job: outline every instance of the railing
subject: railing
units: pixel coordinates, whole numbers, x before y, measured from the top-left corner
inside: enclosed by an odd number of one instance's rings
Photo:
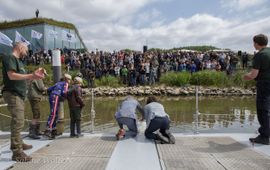
[[[94,108],[94,90],[92,87],[92,94],[91,101],[92,99],[91,106],[91,114],[90,112],[91,120],[91,132],[94,133],[94,125],[95,113],[96,115]]]
[[[199,108],[198,93],[198,86],[196,86],[196,94],[195,92],[196,96],[196,111],[194,115],[195,123],[194,121],[195,127],[194,134],[199,134],[198,128],[199,124],[199,114],[200,116]]]
[[[0,161],[1,159],[2,149],[2,145],[0,145]],[[4,107],[9,105],[8,104],[0,104],[0,107]],[[1,129],[0,131],[1,133]]]

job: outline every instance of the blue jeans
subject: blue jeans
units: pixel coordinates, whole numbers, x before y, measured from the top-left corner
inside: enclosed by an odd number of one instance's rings
[[[138,132],[137,123],[136,125],[136,120],[132,118],[125,117],[121,117],[117,119],[116,119],[120,128],[123,129],[123,125],[126,125],[128,128],[132,136],[136,136]]]
[[[270,112],[270,81],[257,81],[256,85],[257,89],[256,105],[257,109],[257,116],[260,126],[260,127],[258,130],[261,136],[265,138],[269,138],[270,134],[270,124],[269,120]]]
[[[166,132],[165,131],[169,129],[169,126],[170,122],[167,116],[165,117],[156,117],[153,119],[151,121],[148,127],[145,131],[145,134],[146,138],[151,139],[152,139],[156,140],[157,138],[155,133],[154,132],[158,130],[159,128],[159,130],[162,135],[166,134]]]

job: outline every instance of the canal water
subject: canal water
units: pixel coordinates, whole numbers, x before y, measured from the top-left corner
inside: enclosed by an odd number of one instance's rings
[[[233,133],[240,132],[255,132],[259,125],[257,119],[256,114],[255,97],[208,97],[199,97],[199,109],[200,115],[198,119],[198,131],[202,133],[204,132],[208,133],[227,132]],[[178,132],[183,133],[196,131],[195,124],[196,126],[194,113],[196,112],[195,105],[195,97],[162,97],[158,99],[165,107],[166,112],[170,115],[171,123],[171,130],[174,132]],[[114,114],[118,105],[124,98],[122,97],[103,97],[101,98],[95,98],[94,104],[96,113],[95,124],[95,130],[103,132],[115,132],[117,129],[117,125],[114,119]],[[82,112],[82,123],[84,132],[90,132],[91,128],[90,121],[91,99],[85,99],[86,105]],[[9,113],[6,107],[0,107],[0,113],[7,115],[7,116],[0,115],[0,130],[5,131],[10,131],[10,122]],[[41,120],[44,121],[43,126],[44,127],[49,114],[49,104],[47,100],[41,102]],[[67,102],[65,102],[65,122],[66,132],[69,132],[69,112]],[[30,106],[28,101],[26,101],[25,114],[26,119],[32,119]],[[146,99],[146,97],[139,97],[138,99],[144,106]],[[25,130],[26,132],[29,124],[25,121]]]

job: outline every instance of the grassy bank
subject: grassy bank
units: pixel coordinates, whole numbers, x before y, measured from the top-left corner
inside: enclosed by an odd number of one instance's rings
[[[224,87],[228,87],[233,86],[237,87],[248,88],[254,86],[255,86],[255,81],[244,81],[242,78],[245,73],[246,75],[246,72],[242,71],[237,71],[235,74],[227,76],[225,72],[207,71],[202,71],[191,74],[187,72],[169,72],[165,74],[162,75],[160,79],[160,83],[169,86],[179,86],[198,85],[207,86]]]

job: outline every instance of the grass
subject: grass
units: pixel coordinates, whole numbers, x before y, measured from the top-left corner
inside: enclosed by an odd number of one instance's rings
[[[247,73],[243,71],[239,71],[232,75],[228,76],[225,72],[221,72],[211,71],[205,70],[207,71],[202,71],[191,74],[186,72],[169,72],[165,74],[162,75],[159,82],[168,86],[177,86],[198,85],[206,86],[223,87],[229,87],[233,86],[237,87],[246,88],[254,87],[255,85],[255,81],[244,81],[242,77]]]

